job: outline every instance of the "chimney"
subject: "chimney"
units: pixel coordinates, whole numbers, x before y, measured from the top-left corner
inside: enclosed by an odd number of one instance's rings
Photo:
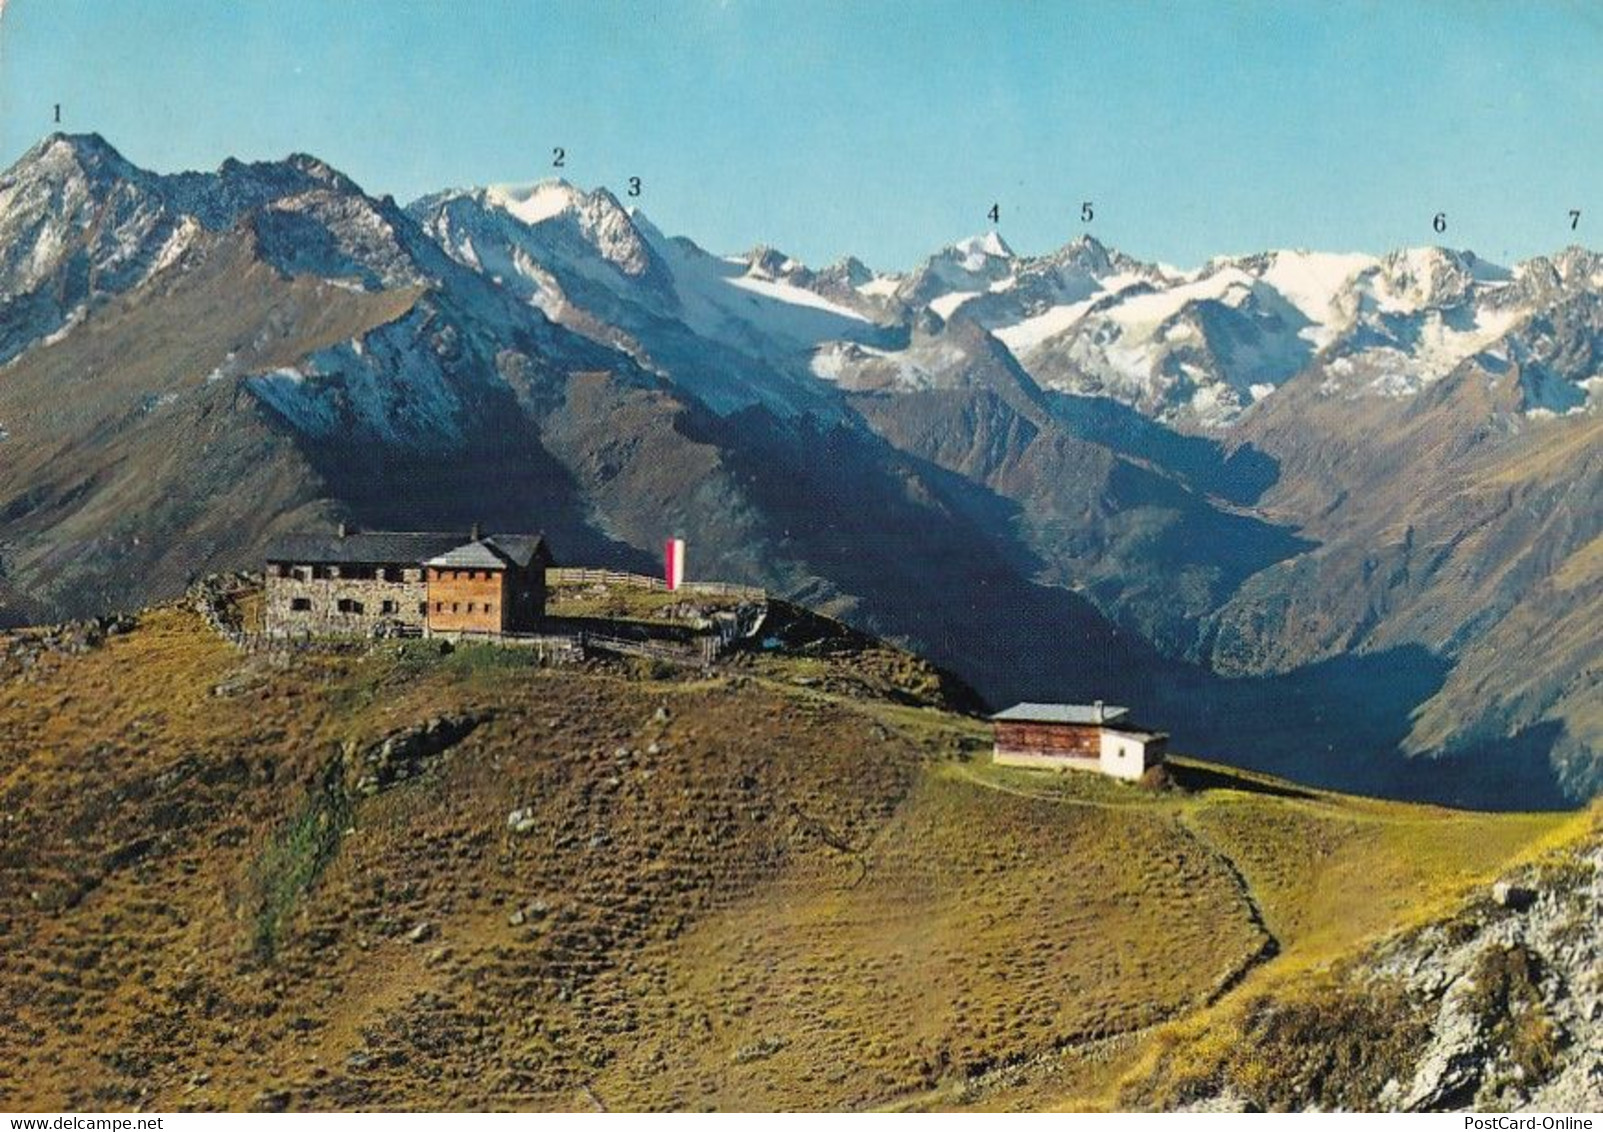
[[[1104,722],[1105,717],[1104,710],[1104,701],[1099,699],[1094,702],[1093,707],[1095,720],[1098,724]]]
[[[481,530],[481,526],[479,522],[475,521],[472,526],[470,536],[472,541],[478,541],[482,538]]]
[[[342,520],[338,525],[337,532],[340,539],[346,538],[349,533],[349,528],[347,522]]]

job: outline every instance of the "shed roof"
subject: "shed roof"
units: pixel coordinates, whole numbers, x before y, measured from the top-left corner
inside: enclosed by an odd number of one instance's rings
[[[991,717],[995,721],[1071,724],[1088,724],[1111,723],[1127,715],[1129,710],[1123,706],[1105,705],[1097,705],[1034,703],[1019,703]]]
[[[1160,739],[1169,739],[1167,732],[1153,730],[1129,723],[1116,723],[1105,726],[1107,730],[1149,742]]]

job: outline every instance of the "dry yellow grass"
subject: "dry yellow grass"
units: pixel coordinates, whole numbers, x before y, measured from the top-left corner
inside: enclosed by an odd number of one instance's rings
[[[1259,898],[1269,924],[1293,958],[1301,962],[1319,962],[1344,953],[1374,935],[1444,911],[1470,888],[1502,869],[1524,849],[1565,825],[1564,815],[1540,814],[1481,815],[1328,796],[1306,803],[1262,795],[1219,792],[1198,800],[1186,813],[1191,825],[1236,861]]]
[[[703,609],[718,609],[740,605],[740,598],[703,594],[686,591],[670,592],[627,585],[588,584],[553,586],[548,599],[548,613],[560,617],[599,617],[662,623],[664,611],[687,605]]]
[[[1292,790],[1261,776],[1189,771],[1207,790],[1157,794],[1095,777],[1000,770],[983,761],[984,724],[909,700],[895,656],[847,651],[798,663],[771,657],[709,678],[646,679],[626,666],[542,670],[517,650],[390,645],[353,653],[241,656],[179,609],[162,609],[82,656],[50,656],[0,681],[0,914],[8,956],[0,987],[0,1105],[13,1108],[680,1107],[1102,1107],[1162,1095],[1165,1075],[1239,1039],[1241,1002],[1283,990],[1371,938],[1446,904],[1517,856],[1566,837],[1573,816],[1466,815]],[[461,743],[373,798],[351,791],[353,754],[442,713],[479,722]],[[1261,963],[1271,933],[1281,954]]]
[[[1264,941],[1230,875],[1215,856],[1163,817],[1025,799],[981,787],[944,766],[925,774],[899,811],[872,839],[822,866],[810,860],[697,929],[674,950],[668,992],[708,1010],[706,1033],[689,1045],[670,1034],[652,1034],[602,1078],[605,1092],[642,1105],[782,1108],[805,1094],[826,1108],[879,1104],[1087,1040],[1139,1029],[1199,1004],[1257,953]]]
[[[1300,801],[1221,791],[1200,798],[1187,809],[1186,821],[1238,863],[1283,950],[1224,1001],[1157,1031],[1120,1074],[1099,1080],[1097,1094],[1057,1098],[1070,1106],[1167,1105],[1186,1098],[1193,1087],[1217,1085],[1227,1064],[1238,1081],[1270,1080],[1290,1067],[1256,1061],[1250,1054],[1264,1036],[1255,1030],[1270,1016],[1304,1029],[1282,1039],[1297,1045],[1331,1044],[1331,1065],[1341,1056],[1334,1048],[1346,1039],[1368,1048],[1367,1068],[1412,1056],[1419,1047],[1418,1023],[1400,1001],[1359,1001],[1339,988],[1335,975],[1369,943],[1447,915],[1509,867],[1576,843],[1591,832],[1595,819],[1587,813],[1494,814],[1470,813],[1320,793]],[[1327,1100],[1356,1104],[1353,1080],[1331,1081]]]

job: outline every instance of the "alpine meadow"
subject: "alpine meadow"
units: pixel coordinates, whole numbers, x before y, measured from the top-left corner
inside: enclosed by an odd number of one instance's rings
[[[1603,23],[1558,1],[1521,6],[1029,5],[476,2],[460,6],[162,1],[121,7],[0,0],[0,1100],[14,1113],[661,1111],[1576,1112],[1603,1107],[1603,255],[1587,247],[1603,163],[1596,68]]]

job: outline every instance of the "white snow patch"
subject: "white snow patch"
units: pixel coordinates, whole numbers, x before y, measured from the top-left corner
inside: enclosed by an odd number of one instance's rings
[[[1200,419],[1207,421],[1215,420],[1227,414],[1227,407],[1220,402],[1222,387],[1216,384],[1200,386],[1192,396],[1191,407]]]
[[[1403,398],[1413,396],[1424,384],[1418,377],[1405,372],[1387,371],[1372,379],[1367,386],[1376,395],[1389,398]]]
[[[565,181],[554,180],[522,185],[492,185],[486,189],[486,200],[527,224],[534,225],[578,206],[578,192]]]
[[[1131,297],[1110,311],[1108,316],[1126,329],[1127,333],[1145,328],[1150,330],[1180,311],[1186,304],[1210,299],[1225,302],[1238,302],[1250,292],[1253,280],[1238,268],[1231,267],[1201,279],[1179,285],[1172,288]]]
[[[1080,302],[1055,306],[1042,313],[1025,319],[1012,325],[994,329],[993,334],[1017,356],[1026,353],[1047,340],[1073,327],[1087,312],[1101,296]]]
[[[150,275],[159,273],[175,263],[189,247],[201,229],[200,224],[192,217],[186,216],[164,244],[157,255],[151,269]]]
[[[678,318],[696,333],[747,352],[755,351],[783,366],[794,366],[797,346],[810,350],[822,342],[841,338],[850,339],[875,327],[864,315],[788,282],[753,279],[745,275],[746,260],[729,261],[668,238],[642,217],[637,222],[640,234],[670,272],[679,302]]]
[[[228,351],[222,363],[205,376],[204,383],[211,384],[232,378],[238,374],[237,360],[235,351]]]
[[[83,321],[86,308],[81,306],[73,311],[62,325],[54,331],[41,339],[38,344],[46,347],[54,345],[64,340],[73,329]]]
[[[944,320],[950,319],[953,313],[968,301],[982,293],[975,291],[965,291],[963,292],[954,292],[940,296],[929,303],[929,308]]]
[[[1303,329],[1299,334],[1319,349],[1329,344],[1343,327],[1336,325],[1341,319],[1337,301],[1356,274],[1379,264],[1377,258],[1359,253],[1322,253],[1302,251],[1275,252],[1270,266],[1262,275],[1263,280],[1303,314],[1313,325]]]
[[[1443,377],[1461,362],[1504,336],[1528,312],[1518,309],[1494,309],[1478,310],[1473,328],[1463,331],[1455,330],[1446,322],[1439,311],[1430,311],[1419,331],[1419,340],[1414,352],[1414,364],[1426,384]]]
[[[863,316],[849,308],[833,302],[813,292],[786,282],[745,275],[729,279],[730,285],[741,289],[758,293],[791,305],[809,307],[858,322],[869,322]]]
[[[57,226],[47,220],[42,226],[30,254],[28,268],[24,271],[23,280],[24,284],[31,285],[43,279],[59,257],[64,247],[63,237]]]
[[[841,343],[829,343],[815,351],[809,364],[809,369],[815,376],[827,381],[838,382],[842,375],[846,359],[846,351]]]

